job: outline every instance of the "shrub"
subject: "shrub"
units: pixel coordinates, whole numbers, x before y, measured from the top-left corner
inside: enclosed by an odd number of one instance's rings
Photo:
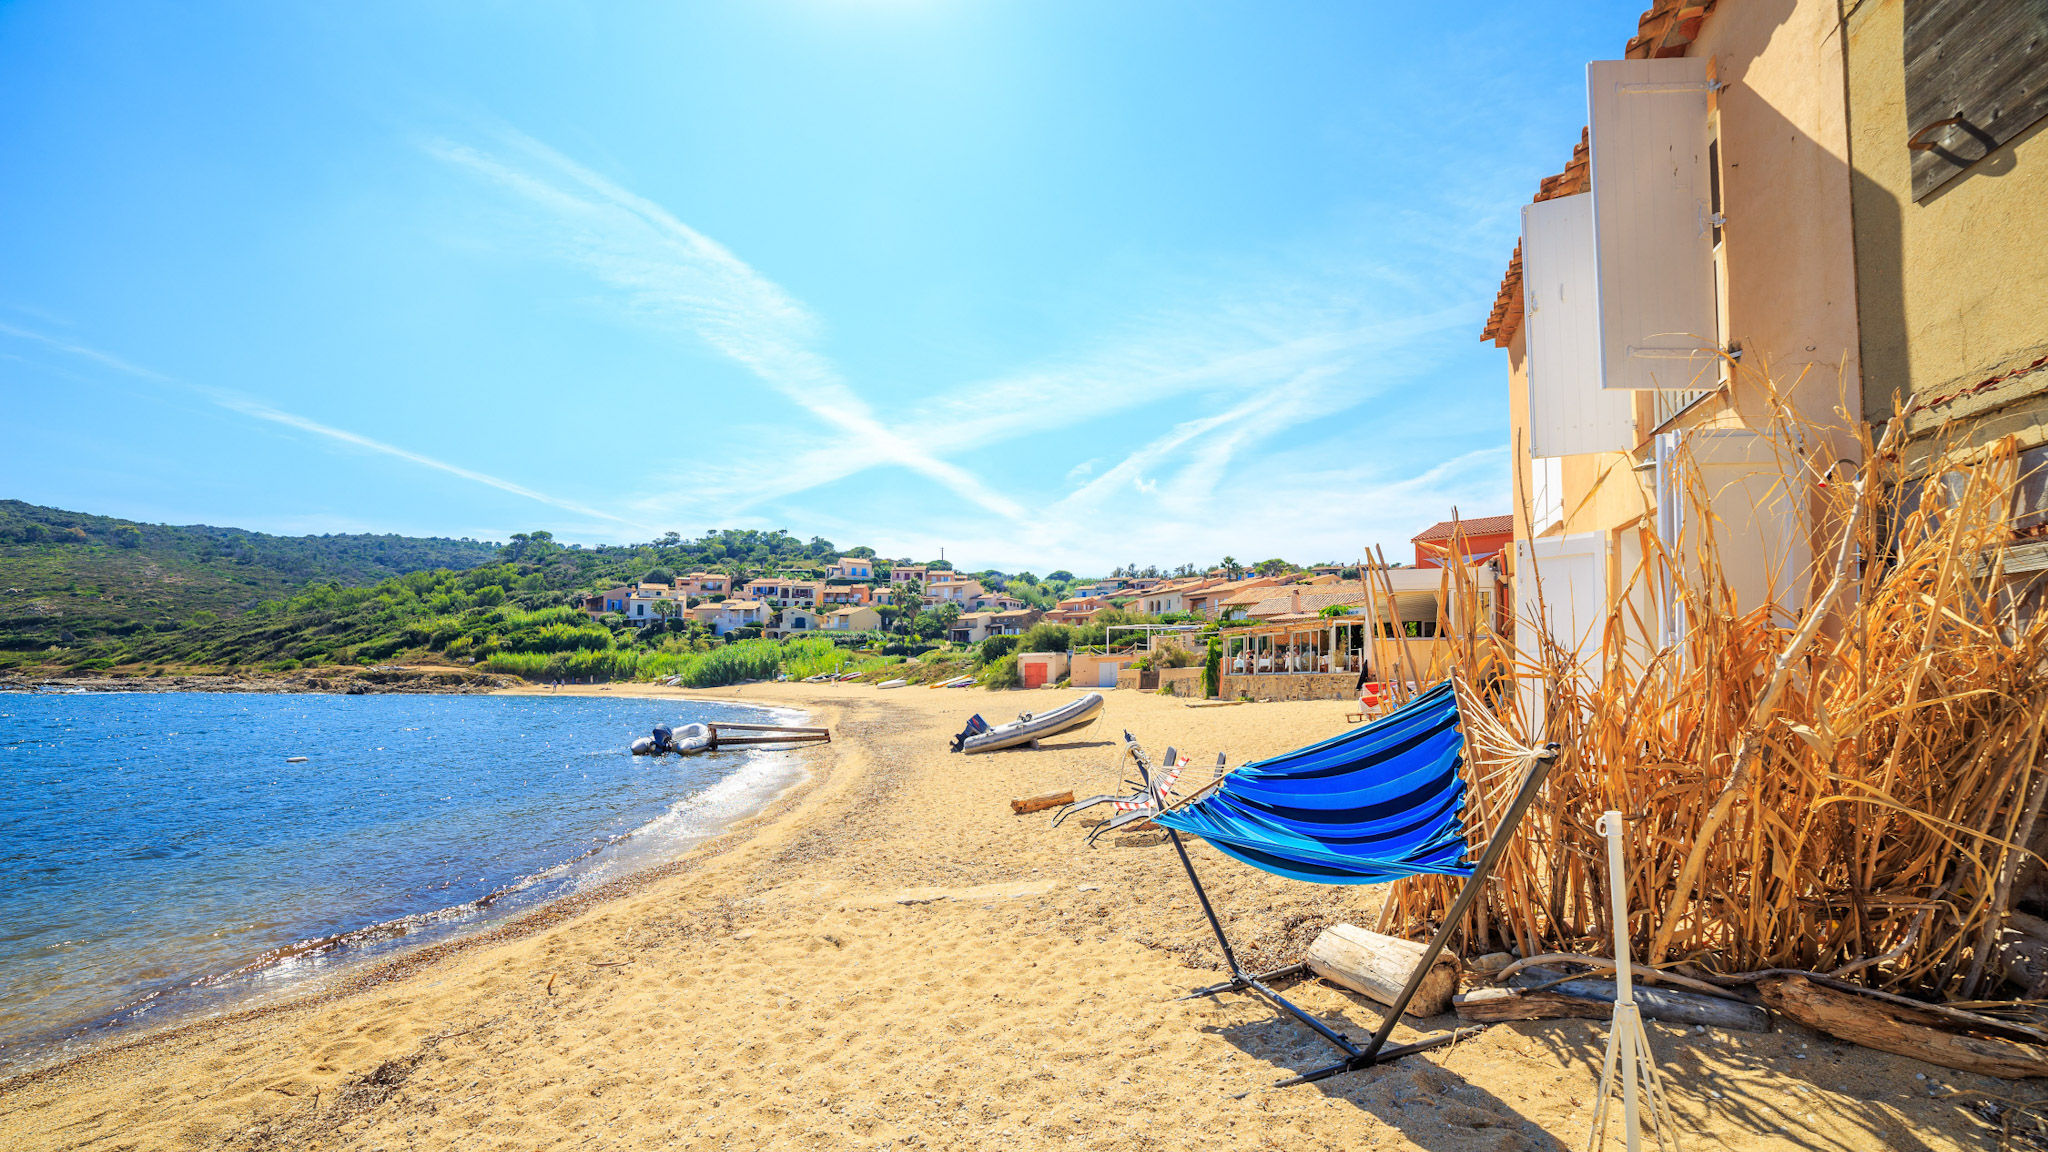
[[[1040,623],[1034,625],[1019,638],[1017,650],[1021,652],[1068,652],[1074,642],[1074,628],[1064,624]]]
[[[1211,637],[1208,642],[1203,677],[1204,697],[1213,698],[1220,696],[1220,677],[1222,657],[1222,648],[1219,638]]]
[[[1192,667],[1197,663],[1198,658],[1192,650],[1176,644],[1169,644],[1162,647],[1155,655],[1155,662],[1158,667],[1170,669]]]
[[[982,675],[981,683],[991,691],[1021,688],[1023,683],[1016,653],[1005,653],[987,665]]]
[[[992,663],[1014,652],[1021,637],[1004,635],[986,637],[981,646],[980,659],[985,663]]]
[[[264,666],[267,670],[275,672],[282,672],[294,670],[301,666],[298,660],[288,658],[270,662]]]

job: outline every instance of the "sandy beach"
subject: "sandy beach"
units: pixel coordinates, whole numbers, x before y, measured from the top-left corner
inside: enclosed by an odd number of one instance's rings
[[[1567,1019],[1492,1026],[1476,1040],[1314,1086],[1262,1090],[1278,1078],[1327,1062],[1323,1045],[1249,996],[1176,1003],[1175,996],[1217,978],[1221,960],[1168,843],[1148,833],[1084,848],[1085,820],[1050,829],[1051,813],[1012,816],[1009,799],[1071,788],[1083,796],[1118,786],[1120,731],[1193,754],[1200,773],[1220,750],[1235,764],[1342,731],[1346,704],[1314,701],[1200,709],[1145,693],[1111,692],[1105,721],[1037,749],[968,758],[947,753],[947,737],[977,710],[995,722],[1069,695],[831,685],[754,685],[705,693],[619,685],[613,694],[709,696],[800,708],[835,732],[831,745],[800,752],[812,775],[760,815],[670,865],[462,940],[353,973],[305,1000],[186,1026],[0,1084],[0,1145],[15,1150],[74,1148],[1207,1148],[1560,1149],[1584,1146],[1606,1024]],[[1791,1024],[1769,1034],[1706,1033],[1649,1025],[1691,1148],[1953,1149],[1995,1147],[1996,1135],[1973,1111],[1984,1095],[2038,1099],[2040,1091],[1841,1044]],[[1258,873],[1197,844],[1190,848],[1247,964],[1293,962],[1320,929],[1337,920],[1372,925],[1381,889],[1303,886]],[[1360,1036],[1378,1024],[1377,1006],[1327,983],[1295,982],[1296,1001]]]

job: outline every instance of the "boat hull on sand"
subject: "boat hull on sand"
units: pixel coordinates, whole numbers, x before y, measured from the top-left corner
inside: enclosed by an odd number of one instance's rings
[[[1065,705],[1047,712],[1022,714],[1016,722],[990,728],[977,716],[967,729],[954,738],[953,750],[957,752],[976,753],[1030,745],[1054,735],[1087,727],[1101,717],[1105,702],[1100,693],[1089,693]]]

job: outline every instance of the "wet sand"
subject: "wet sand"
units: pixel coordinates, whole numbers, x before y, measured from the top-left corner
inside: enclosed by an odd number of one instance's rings
[[[1328,1062],[1323,1045],[1249,996],[1176,1003],[1174,996],[1218,978],[1220,956],[1164,837],[1142,833],[1084,848],[1085,819],[1051,830],[1049,813],[1012,816],[1010,798],[1072,788],[1081,796],[1118,788],[1120,731],[1129,727],[1157,756],[1170,743],[1195,756],[1197,781],[1220,749],[1236,764],[1342,731],[1344,703],[1314,701],[1200,709],[1149,694],[1111,692],[1104,721],[1031,750],[962,758],[946,741],[977,710],[996,723],[1069,695],[833,685],[754,685],[703,693],[619,685],[611,694],[717,697],[802,708],[835,731],[832,745],[800,752],[813,775],[759,816],[660,870],[570,899],[466,941],[433,946],[346,978],[306,1000],[187,1026],[0,1084],[0,1148],[1193,1148],[1576,1149],[1584,1146],[1606,1024],[1571,1019],[1497,1025],[1470,1042],[1316,1085],[1264,1091],[1275,1079]],[[1981,1093],[2038,1100],[2044,1092],[1841,1044],[1789,1024],[1769,1035],[1706,1033],[1649,1024],[1690,1147],[1750,1149],[1976,1149],[1997,1141],[1972,1110]],[[1268,876],[1190,845],[1245,962],[1263,968],[1293,961],[1327,923],[1373,924],[1381,889],[1312,887]],[[1377,1026],[1376,1005],[1319,981],[1293,983],[1294,999],[1358,1036]],[[1395,1032],[1395,1042],[1456,1022],[1448,1017]]]

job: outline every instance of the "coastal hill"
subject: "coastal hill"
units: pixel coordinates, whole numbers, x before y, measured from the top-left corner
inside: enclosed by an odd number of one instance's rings
[[[39,506],[16,500],[0,500],[0,651],[38,651],[54,645],[117,639],[157,630],[170,631],[243,612],[261,602],[288,596],[317,581],[351,588],[418,571],[440,568],[468,569],[497,559],[500,545],[481,541],[364,534],[287,537],[209,525],[157,525]]]

